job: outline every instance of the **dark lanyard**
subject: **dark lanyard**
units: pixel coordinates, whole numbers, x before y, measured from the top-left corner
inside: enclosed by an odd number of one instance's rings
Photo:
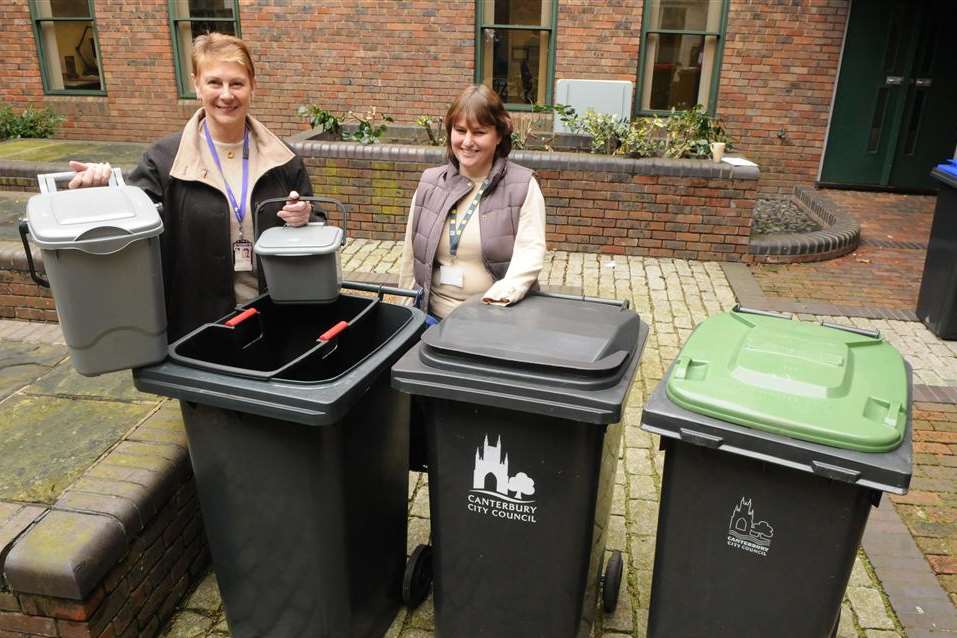
[[[236,218],[240,225],[240,235],[241,233],[241,227],[245,214],[245,208],[248,189],[249,165],[249,136],[248,129],[244,129],[242,176],[242,183],[241,200],[237,202],[235,195],[228,182],[224,173],[219,156],[205,121],[203,121],[203,128],[206,140],[215,163],[222,177],[231,204],[235,213]]]
[[[472,216],[478,208],[482,197],[489,183],[489,179],[485,179],[482,183],[478,191],[462,217],[461,222],[457,223],[457,214],[454,208],[450,213],[449,235],[450,245],[450,255],[456,256],[458,246],[465,229]]]

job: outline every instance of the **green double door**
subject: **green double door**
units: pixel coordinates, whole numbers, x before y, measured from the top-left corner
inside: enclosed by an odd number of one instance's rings
[[[820,182],[832,185],[878,187],[907,190],[932,190],[935,185],[929,174],[932,167],[943,160],[953,157],[957,141],[957,0],[852,0],[845,46]]]

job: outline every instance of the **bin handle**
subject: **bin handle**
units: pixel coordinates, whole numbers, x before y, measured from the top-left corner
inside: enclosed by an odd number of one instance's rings
[[[27,235],[29,231],[29,227],[26,219],[19,220],[18,227],[32,279],[37,285],[46,288],[50,288],[49,281],[38,274],[35,267],[31,250],[27,239]]]
[[[869,329],[861,328],[828,322],[826,321],[821,321],[820,325],[824,327],[840,330],[867,337],[878,339],[881,335],[879,330],[875,329]]]
[[[236,326],[253,316],[259,314],[259,311],[255,308],[249,308],[226,321],[224,325],[231,328]]]
[[[78,174],[74,171],[67,171],[63,172],[38,174],[37,177],[40,193],[44,194],[57,192],[56,182],[71,179]],[[126,185],[122,175],[122,170],[118,167],[112,167],[108,185],[114,187]]]
[[[358,313],[348,322],[343,320],[338,322],[323,333],[317,340],[317,343],[324,344],[332,340],[347,328],[355,324],[371,312],[381,301],[378,297],[371,300],[369,304]]]
[[[777,312],[745,307],[739,304],[735,304],[731,311],[738,313],[752,314],[788,320],[792,320],[792,317],[784,313]]]
[[[348,208],[341,202],[333,198],[312,196],[300,196],[298,201],[306,201],[320,203],[329,203],[335,205],[339,212],[342,218],[342,228],[343,234],[340,245],[345,246],[347,235],[347,228]],[[254,237],[258,239],[258,217],[261,210],[266,204],[283,203],[290,199],[286,197],[274,197],[261,200],[256,207],[253,215],[254,233]],[[326,223],[327,219],[325,213],[321,210],[313,210],[313,213],[317,218],[321,216],[322,223]]]
[[[534,296],[587,302],[592,303],[597,303],[615,306],[619,306],[622,310],[626,310],[630,308],[630,300],[626,299],[620,300],[586,296],[584,295],[572,295],[557,293],[551,293],[534,290],[528,292],[526,296]]]
[[[384,294],[414,298],[418,296],[418,292],[414,290],[400,288],[378,284],[371,284],[362,282],[348,281],[341,281],[341,288],[369,292],[377,293],[380,300],[382,299]]]

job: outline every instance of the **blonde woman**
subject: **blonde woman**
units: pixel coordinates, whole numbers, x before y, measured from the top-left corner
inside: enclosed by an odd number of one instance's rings
[[[252,216],[257,202],[267,198],[287,197],[282,210],[264,208],[255,224],[259,232],[283,222],[296,226],[307,223],[312,208],[308,202],[298,201],[300,195],[313,195],[303,161],[276,136],[248,113],[256,87],[254,65],[245,42],[230,35],[212,33],[196,37],[192,51],[192,79],[201,107],[179,132],[153,143],[126,182],[141,188],[155,201],[163,204],[162,215],[165,228],[161,238],[169,340],[174,340],[203,323],[214,320],[255,296],[265,285],[251,249],[255,241]],[[108,164],[70,162],[77,174],[70,183],[70,188],[107,184],[111,170]]]

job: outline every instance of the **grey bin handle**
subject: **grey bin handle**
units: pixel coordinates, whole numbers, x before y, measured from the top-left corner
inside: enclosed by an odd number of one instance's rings
[[[347,207],[340,201],[332,198],[312,196],[300,196],[298,201],[306,201],[320,203],[327,203],[335,205],[342,217],[342,228],[343,234],[340,245],[345,246],[347,235],[347,218],[348,214]],[[281,203],[288,201],[287,197],[266,198],[259,202],[254,211],[253,217],[254,233],[254,238],[258,239],[259,234],[257,221],[259,213],[264,206],[268,204]],[[314,209],[313,214],[320,217],[323,224],[327,221],[325,213]]]
[[[37,176],[40,192],[44,194],[57,192],[56,182],[71,179],[78,174],[74,171],[66,171],[66,172],[39,174]],[[108,186],[114,187],[126,185],[119,167],[112,168]]]
[[[534,296],[559,299],[579,301],[617,306],[622,310],[626,310],[630,308],[630,300],[626,299],[622,300],[593,297],[581,295],[571,295],[556,293],[548,293],[534,290],[528,292],[526,297]]]

